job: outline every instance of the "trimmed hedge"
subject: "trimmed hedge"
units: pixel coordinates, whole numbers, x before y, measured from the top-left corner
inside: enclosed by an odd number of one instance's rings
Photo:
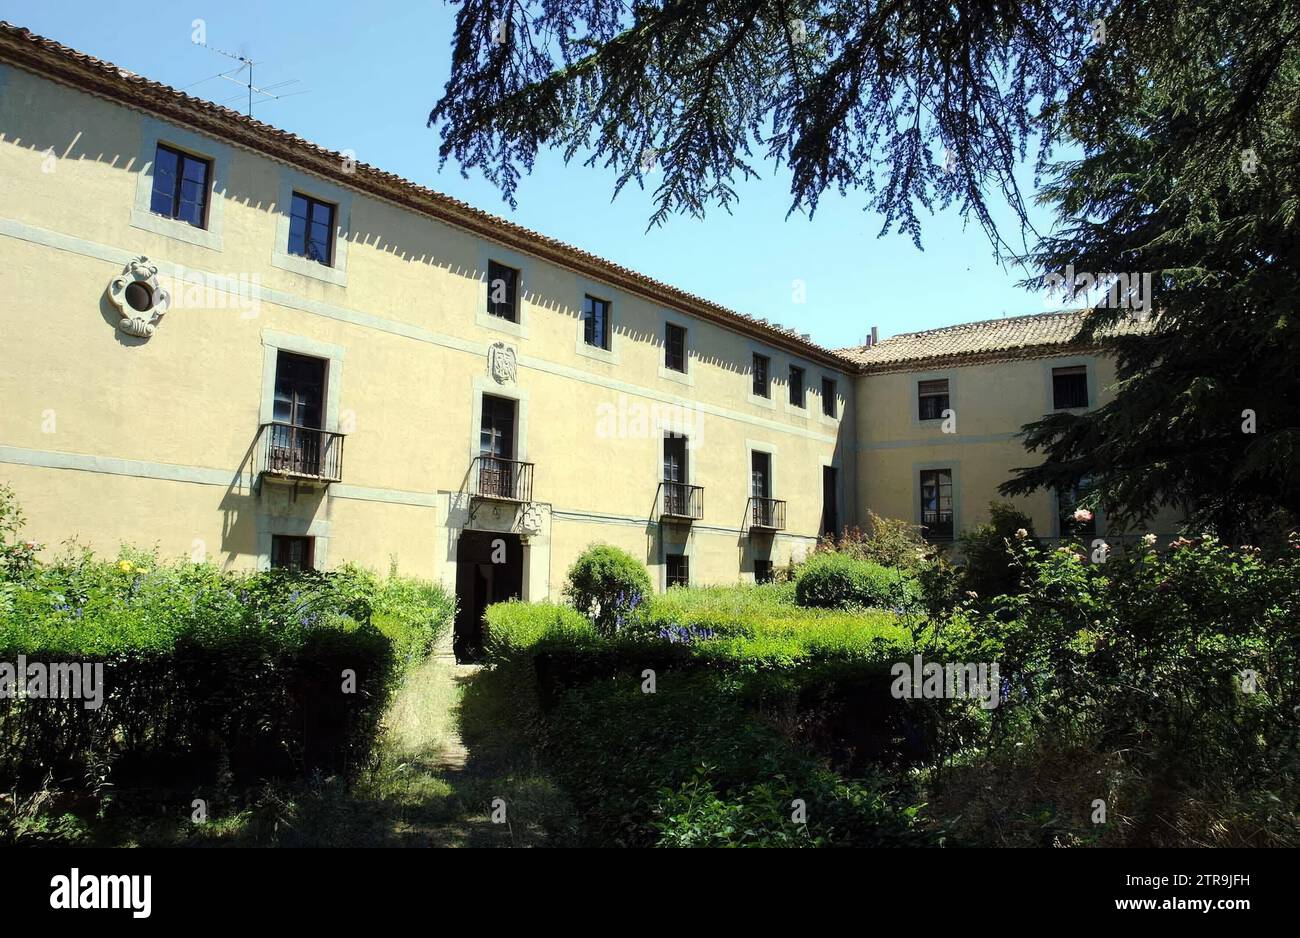
[[[451,623],[455,602],[436,586],[392,577],[384,581],[353,567],[330,573],[271,571],[252,575],[222,572],[210,565],[158,564],[147,555],[128,553],[110,564],[82,554],[47,567],[30,565],[16,575],[0,576],[0,661],[102,665],[102,704],[89,710],[83,700],[18,697],[14,688],[0,687],[0,784],[23,789],[44,785],[48,778],[99,789],[110,775],[116,786],[195,785],[219,779],[237,784],[323,772],[349,775],[367,761],[383,708],[403,667],[427,655]]]
[[[820,608],[847,609],[857,607],[903,609],[913,605],[919,600],[920,590],[914,576],[899,569],[888,568],[873,562],[855,558],[839,552],[816,552],[798,568],[795,583],[795,598],[800,606]]]
[[[871,777],[849,781],[824,768],[822,759],[776,730],[759,712],[851,741],[838,764],[867,772],[866,760],[881,755],[887,762],[914,757],[916,748],[909,740],[931,736],[929,702],[899,702],[890,697],[890,665],[913,650],[916,638],[892,613],[802,609],[790,603],[788,592],[766,586],[672,590],[647,602],[637,620],[610,638],[602,638],[588,619],[566,606],[512,602],[490,606],[485,615],[488,656],[519,692],[537,701],[534,729],[549,769],[581,806],[598,843],[640,846],[808,846],[919,843],[916,808]],[[808,804],[808,824],[792,823],[790,802],[798,797]],[[645,670],[655,672],[655,693],[644,693]]]

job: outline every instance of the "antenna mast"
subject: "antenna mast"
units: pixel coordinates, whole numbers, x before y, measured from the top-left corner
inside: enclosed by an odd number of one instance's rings
[[[224,79],[243,87],[245,91],[235,97],[219,103],[225,104],[246,96],[247,106],[247,116],[251,117],[255,93],[266,101],[271,101],[300,94],[307,93],[306,89],[285,94],[272,94],[271,92],[297,83],[298,79],[292,79],[261,88],[254,85],[254,67],[259,64],[245,55],[230,52],[208,45],[204,42],[195,42],[194,44],[240,63],[236,67],[201,80],[190,85],[187,89],[207,81],[219,78]],[[234,77],[247,69],[246,80]]]

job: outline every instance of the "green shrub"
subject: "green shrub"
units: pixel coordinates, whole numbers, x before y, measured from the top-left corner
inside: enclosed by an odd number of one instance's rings
[[[372,619],[377,628],[392,641],[397,660],[404,665],[418,663],[431,655],[451,629],[455,618],[456,599],[439,585],[419,580],[399,577],[391,571],[389,577],[379,584],[374,595]]]
[[[965,531],[959,537],[960,548],[964,561],[962,589],[976,593],[981,600],[1016,592],[1020,586],[1020,570],[1013,560],[1007,544],[1030,539],[1037,545],[1031,518],[1010,503],[994,501],[989,504],[990,520]]]
[[[885,518],[868,509],[869,523],[865,530],[855,527],[846,528],[838,540],[828,537],[818,542],[818,550],[839,552],[859,560],[866,560],[883,566],[914,571],[924,559],[933,553],[933,547],[927,543],[921,535],[919,525],[898,519]]]
[[[746,710],[744,684],[718,675],[698,673],[661,677],[655,694],[643,694],[637,677],[598,682],[569,691],[547,715],[543,728],[543,752],[553,771],[578,802],[602,842],[625,846],[816,846],[921,842],[913,830],[916,808],[894,806],[882,796],[859,785],[843,782]],[[793,799],[805,800],[808,825],[792,821]]]
[[[625,551],[609,545],[595,544],[584,550],[569,570],[565,590],[565,597],[577,610],[590,618],[600,635],[612,635],[633,616],[637,608],[652,591],[649,576],[644,566]]]
[[[74,546],[48,564],[0,565],[0,661],[89,666],[102,669],[102,698],[94,708],[81,699],[22,699],[12,687],[0,686],[0,786],[24,791],[51,777],[101,790],[111,776],[114,785],[167,781],[210,782],[221,776],[238,783],[327,772],[348,776],[367,762],[382,710],[402,666],[428,653],[451,623],[455,603],[437,586],[391,576],[385,581],[351,565],[332,572],[270,570],[251,574],[221,571],[209,564],[162,563],[152,554],[124,548],[117,560],[105,562]],[[15,505],[0,490],[0,531],[12,541],[22,524]]]
[[[919,591],[914,578],[900,570],[887,568],[875,563],[836,552],[816,552],[800,567],[796,580],[796,600],[800,606],[845,609],[856,607],[901,608],[909,606],[916,601]]]
[[[1220,805],[1215,827],[1232,820],[1240,829],[1259,828],[1258,805],[1300,803],[1296,756],[1300,699],[1300,539],[1293,534],[1292,551],[1267,560],[1256,547],[1231,548],[1206,535],[1195,540],[1180,539],[1164,552],[1149,546],[1113,553],[1106,563],[1085,564],[1071,548],[1044,551],[1024,541],[1013,545],[1014,558],[1026,571],[1024,592],[1001,600],[993,611],[971,621],[969,639],[1000,662],[1009,700],[992,713],[999,739],[1028,748],[1044,741],[1102,753],[1125,753],[1129,774],[1147,779],[1149,803],[1135,804],[1130,822],[1135,830],[1170,829],[1167,819],[1180,810],[1182,792],[1212,792]]]

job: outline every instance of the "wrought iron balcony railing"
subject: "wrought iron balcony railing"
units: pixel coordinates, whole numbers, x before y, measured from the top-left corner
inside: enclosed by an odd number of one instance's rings
[[[954,535],[953,512],[942,512],[927,510],[922,511],[922,531],[925,538],[929,540],[952,540]]]
[[[482,455],[474,459],[470,474],[471,494],[479,497],[522,502],[531,502],[534,464],[494,456]]]
[[[786,502],[782,500],[758,497],[751,497],[749,503],[749,523],[750,529],[777,531],[784,530],[786,526]]]
[[[259,440],[261,453],[260,470],[263,474],[290,479],[329,483],[341,481],[344,434],[280,422],[270,422],[259,425]]]
[[[703,518],[703,487],[677,482],[660,482],[660,517],[675,520],[698,520]]]

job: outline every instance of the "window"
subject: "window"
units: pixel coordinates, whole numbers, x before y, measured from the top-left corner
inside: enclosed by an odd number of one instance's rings
[[[943,412],[950,408],[949,383],[947,379],[922,381],[918,382],[918,420],[938,420],[943,418]]]
[[[295,570],[313,569],[314,539],[306,536],[290,536],[272,535],[271,567]]]
[[[288,253],[306,258],[328,267],[332,266],[335,235],[335,206],[294,191],[292,196],[289,229]]]
[[[688,463],[688,438],[680,434],[668,433],[664,439],[663,480],[664,484],[664,510],[666,514],[678,516],[689,516],[690,497]]]
[[[921,507],[923,532],[926,537],[933,540],[952,538],[954,531],[952,469],[938,469],[936,470],[924,470],[920,472]]]
[[[833,379],[823,377],[821,384],[822,411],[825,416],[835,417],[837,414],[837,382]]]
[[[766,356],[755,353],[753,357],[753,394],[758,397],[770,398],[770,384],[769,379],[770,367],[770,359]]]
[[[686,329],[671,323],[667,323],[665,331],[665,368],[684,373],[686,372]]]
[[[836,468],[828,466],[823,466],[823,502],[821,528],[821,534],[833,536],[839,532],[837,498],[838,472]]]
[[[494,261],[489,261],[488,266],[487,297],[487,313],[512,322],[518,322],[517,305],[517,297],[519,270]]]
[[[1091,538],[1097,534],[1096,513],[1089,510],[1084,518],[1078,520],[1073,516],[1078,509],[1082,493],[1088,486],[1088,482],[1085,478],[1080,484],[1067,491],[1057,491],[1058,530],[1061,537]]]
[[[804,369],[791,365],[789,373],[789,400],[792,407],[805,408]]]
[[[322,435],[319,431],[323,425],[326,373],[326,360],[280,350],[277,357],[271,426],[267,427],[268,466],[272,471],[314,476],[321,473]]]
[[[515,439],[516,403],[513,399],[484,394],[482,401],[478,494],[506,498],[517,498],[518,469],[514,461]]]
[[[689,586],[689,560],[684,554],[671,554],[666,554],[666,587],[680,586],[685,587]]]
[[[1053,396],[1053,407],[1058,410],[1089,407],[1089,402],[1086,366],[1052,368]]]
[[[610,303],[585,294],[583,304],[584,340],[587,345],[606,350],[610,350]]]
[[[751,452],[751,496],[756,499],[769,499],[771,495],[771,454],[756,450]]]
[[[153,213],[187,223],[195,228],[207,228],[207,207],[211,168],[210,161],[189,155],[158,143],[153,167],[152,188],[150,207]]]
[[[754,564],[754,572],[755,582],[759,584],[775,582],[775,578],[773,561],[769,560],[755,559]]]

